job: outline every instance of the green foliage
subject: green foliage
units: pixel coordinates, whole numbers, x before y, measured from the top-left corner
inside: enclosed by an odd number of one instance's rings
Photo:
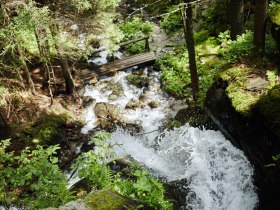
[[[148,175],[148,171],[144,170],[136,170],[131,174],[134,176],[134,180],[128,180],[116,179],[114,183],[116,185],[114,186],[121,194],[135,198],[143,201],[155,209],[162,209],[166,210],[168,209],[172,209],[172,204],[164,199],[164,189],[162,184],[154,178],[153,178]]]
[[[269,15],[273,23],[278,24],[276,25],[280,26],[280,2],[272,2],[269,7]]]
[[[266,75],[269,82],[269,88],[272,88],[276,85],[277,81],[277,76],[278,78],[277,73],[277,69],[273,70],[267,70]]]
[[[278,155],[273,155],[272,157],[273,163],[267,164],[266,163],[265,167],[277,167],[275,166],[279,165],[280,158],[280,154],[276,154]]]
[[[221,48],[219,52],[226,60],[232,63],[239,61],[242,59],[247,58],[251,56],[254,48],[253,41],[253,32],[249,31],[248,31],[240,36],[237,36],[237,39],[233,41],[231,39],[230,41],[229,31],[225,31],[225,32],[219,34],[218,39],[221,43]]]
[[[194,36],[195,44],[198,45],[206,41],[209,37],[209,32],[206,30],[203,29],[199,31],[194,33]]]
[[[162,83],[165,90],[169,93],[175,96],[180,98],[187,97],[191,94],[191,85],[190,73],[187,65],[189,61],[188,56],[186,49],[182,49],[178,48],[173,53],[166,55],[158,60],[162,71],[161,78]],[[217,50],[216,41],[210,38],[199,46],[196,47],[197,53],[197,68],[199,79],[200,91],[198,95],[198,105],[203,106],[206,93],[208,89],[213,83],[213,78],[228,64],[225,60],[218,58],[215,54]]]
[[[227,0],[217,0],[213,2],[213,5],[209,6],[206,12],[205,18],[204,18],[202,23],[200,27],[200,30],[206,30],[208,31],[210,36],[217,36],[219,33],[224,31],[228,29],[229,27],[228,19],[228,15]]]
[[[180,52],[176,53],[172,53],[164,56],[157,61],[159,64],[162,70],[161,76],[161,80],[163,84],[164,89],[169,93],[180,98],[185,97],[189,92],[190,94],[190,89],[188,89],[188,85],[189,85],[191,81],[190,78],[190,73],[188,69],[187,70],[186,65],[188,62],[188,55],[186,51],[183,53]]]
[[[107,164],[110,161],[114,158],[114,154],[110,152],[111,147],[117,145],[111,145],[106,142],[106,138],[109,137],[109,134],[103,132],[98,134],[92,139],[97,145],[96,152],[90,151],[79,156],[76,162],[71,168],[78,168],[78,174],[79,178],[84,178],[90,181],[95,189],[101,189],[108,188],[113,189],[119,192],[120,194],[134,198],[142,200],[150,206],[156,209],[171,209],[171,205],[168,201],[164,200],[164,189],[162,185],[155,179],[149,176],[147,171],[136,170],[130,174],[134,179],[123,179],[120,174],[113,174]]]
[[[123,41],[127,41],[145,36],[149,36],[151,33],[153,29],[153,28],[152,24],[148,21],[145,21],[145,23],[142,19],[138,18],[133,18],[132,21],[122,22],[124,23],[120,24],[120,28],[123,32],[124,33],[124,37]],[[130,45],[128,46],[128,50],[132,53],[136,53],[143,52],[143,51],[145,48],[145,41],[141,41]]]
[[[71,118],[66,114],[62,114],[58,115],[54,114],[50,113],[52,114],[48,114],[43,117],[39,124],[34,124],[25,128],[25,129],[18,134],[20,138],[24,139],[25,143],[27,144],[31,144],[31,142],[37,144],[45,146],[47,146],[55,143],[55,141],[59,134],[59,127],[64,124],[65,124],[66,120],[68,120]]]
[[[177,32],[182,26],[182,24],[180,10],[178,10],[178,6],[173,5],[168,7],[166,13],[168,13],[168,15],[165,15],[161,21],[160,22],[160,26],[165,30],[167,34],[173,34]]]
[[[57,164],[58,160],[54,155],[56,154],[56,150],[60,148],[57,145],[46,148],[39,146],[36,149],[32,150],[28,147],[21,151],[20,155],[15,155],[14,152],[8,152],[7,149],[10,144],[9,140],[2,140],[0,143],[0,178],[1,176],[0,185],[0,204],[7,206],[14,204],[21,206],[23,206],[28,209],[39,209],[49,207],[55,207],[67,202],[68,201],[73,198],[72,193],[67,188],[67,181],[66,177],[60,170]]]

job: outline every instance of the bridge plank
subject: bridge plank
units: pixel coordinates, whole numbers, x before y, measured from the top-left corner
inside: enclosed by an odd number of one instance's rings
[[[147,52],[135,55],[119,60],[105,64],[101,66],[94,67],[88,70],[84,71],[81,72],[80,77],[81,78],[87,81],[91,80],[91,78],[95,78],[109,73],[111,72],[115,72],[121,70],[138,65],[143,64],[150,62],[154,62],[156,59],[155,53],[153,52]]]

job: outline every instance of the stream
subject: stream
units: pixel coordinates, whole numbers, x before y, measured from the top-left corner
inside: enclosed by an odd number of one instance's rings
[[[200,209],[211,210],[245,210],[256,209],[258,202],[258,198],[255,187],[253,183],[253,177],[254,171],[248,160],[242,151],[234,147],[219,131],[203,130],[189,126],[188,124],[170,131],[163,131],[163,126],[181,109],[186,107],[185,102],[181,100],[176,100],[161,90],[159,79],[160,73],[144,68],[144,74],[149,75],[149,86],[145,88],[138,88],[128,83],[125,78],[133,69],[125,71],[119,72],[113,77],[104,77],[98,83],[93,86],[86,86],[84,95],[93,99],[93,103],[85,110],[86,125],[82,128],[82,133],[87,133],[94,128],[98,126],[98,121],[93,110],[96,103],[101,102],[106,102],[118,106],[121,110],[123,119],[127,122],[137,125],[141,127],[140,133],[132,135],[120,128],[113,132],[109,140],[113,145],[118,144],[112,149],[118,157],[123,157],[129,155],[149,169],[154,176],[162,178],[168,181],[173,181],[185,179],[187,180],[183,187],[187,189],[188,193],[186,197],[187,203],[180,209],[192,209],[196,210]],[[117,83],[121,85],[125,95],[113,100],[107,99],[112,92],[109,87]],[[140,105],[132,109],[126,109],[126,105],[132,100],[135,101]],[[151,108],[149,102],[156,102],[159,106]],[[138,99],[144,96],[145,100]]]

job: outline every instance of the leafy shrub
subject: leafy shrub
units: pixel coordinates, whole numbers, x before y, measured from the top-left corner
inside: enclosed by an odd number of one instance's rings
[[[203,29],[199,31],[194,33],[194,38],[196,46],[197,45],[202,43],[206,41],[209,37],[209,32],[207,30],[203,30]]]
[[[182,27],[182,23],[181,19],[180,10],[178,10],[178,6],[169,6],[167,10],[168,15],[164,16],[164,17],[160,22],[160,26],[165,30],[167,34],[172,34],[176,32],[176,31]]]
[[[280,2],[272,2],[269,7],[269,15],[273,23],[274,23],[279,26],[280,26]]]
[[[49,207],[55,207],[65,203],[73,198],[72,193],[67,188],[67,181],[66,177],[60,170],[57,164],[58,160],[54,155],[59,147],[57,146],[53,146],[46,148],[39,146],[35,149],[31,151],[28,147],[21,151],[20,155],[15,155],[14,152],[8,152],[7,149],[10,144],[9,140],[2,140],[0,143],[0,188],[0,204],[6,206],[14,205],[23,206],[28,209],[39,209]]]
[[[219,52],[219,54],[223,56],[226,60],[232,63],[239,61],[244,58],[249,57],[251,56],[254,48],[253,41],[253,32],[249,31],[239,36],[236,37],[238,38],[234,41],[230,40],[229,31],[225,31],[225,32],[219,34],[218,39],[221,43],[221,48]]]
[[[123,32],[124,33],[124,37],[123,41],[127,41],[145,36],[145,35],[149,36],[151,33],[153,29],[152,25],[150,22],[146,21],[145,22],[141,19],[139,18],[135,18],[131,21],[128,21],[121,24],[120,23],[120,28]],[[131,44],[128,46],[128,50],[132,53],[138,53],[144,50],[145,48],[145,41],[141,41],[133,44]]]
[[[106,139],[110,136],[108,133],[100,132],[93,139],[93,140],[97,146],[96,152],[91,151],[83,154],[78,158],[76,163],[71,168],[78,168],[78,174],[79,178],[85,178],[90,181],[94,188],[97,189],[111,188],[119,192],[120,194],[134,198],[142,200],[150,206],[156,209],[171,209],[171,205],[168,201],[164,200],[164,189],[161,183],[156,180],[156,179],[149,176],[147,171],[134,170],[131,175],[134,179],[123,179],[119,173],[113,175],[110,169],[106,164],[113,159],[114,154],[110,152],[110,148],[115,145],[107,144]]]
[[[175,96],[180,98],[184,97],[189,93],[187,88],[190,83],[191,83],[190,78],[190,73],[188,69],[187,70],[186,65],[188,62],[188,55],[185,51],[184,53],[181,53],[169,54],[159,59],[158,62],[161,67],[162,71],[161,76],[161,81],[165,90],[169,93]]]

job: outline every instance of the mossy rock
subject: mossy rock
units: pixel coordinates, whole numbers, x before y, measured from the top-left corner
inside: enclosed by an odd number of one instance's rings
[[[112,88],[112,93],[110,94],[108,98],[110,99],[108,100],[115,100],[119,98],[120,97],[125,96],[124,91],[120,83],[116,83],[112,85],[111,90]]]
[[[264,121],[269,127],[272,131],[274,133],[280,138],[280,109],[279,111],[280,103],[280,85],[276,85],[276,86],[267,92],[267,94],[261,97],[259,102],[258,103],[258,107],[260,114],[264,120]]]
[[[107,103],[103,102],[99,102],[101,103],[97,103],[94,108],[94,111],[97,117],[102,128],[107,129],[115,128],[116,124],[120,123],[122,124],[121,118],[122,116],[120,111],[118,107],[112,104]]]
[[[220,78],[221,78],[228,83],[228,85],[226,89],[226,92],[232,103],[232,105],[235,109],[235,110],[244,115],[252,115],[251,110],[253,106],[257,103],[261,94],[260,92],[256,92],[249,90],[248,89],[248,85],[250,81],[248,76],[255,70],[248,67],[241,66],[237,66],[228,69],[220,74]],[[258,91],[265,90],[266,90],[266,86],[258,89]]]
[[[85,198],[85,200],[87,204],[90,208],[92,210],[128,210],[143,209],[144,207],[143,203],[139,201],[123,196],[116,192],[112,190],[108,189],[104,189],[104,190],[97,191],[90,194]]]
[[[147,76],[143,75],[138,75],[130,74],[132,75],[128,75],[126,78],[129,83],[134,85],[139,88],[146,87],[148,86],[149,81]]]
[[[46,113],[41,117],[39,121],[31,125],[27,126],[18,132],[17,134],[21,139],[25,141],[27,145],[34,144],[32,143],[43,145],[51,145],[56,143],[55,141],[59,134],[59,130],[58,128],[64,124],[68,123],[68,121],[72,118],[66,113],[61,114],[57,114],[50,112],[52,113]]]

